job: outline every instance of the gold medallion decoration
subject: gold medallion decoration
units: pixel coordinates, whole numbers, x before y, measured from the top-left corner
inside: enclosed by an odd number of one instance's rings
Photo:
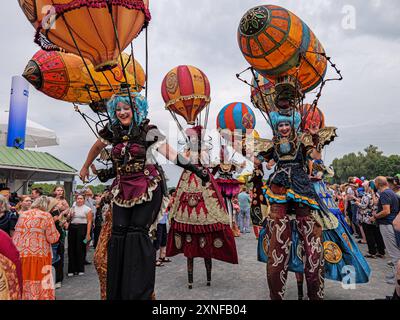
[[[196,207],[198,205],[199,201],[198,197],[196,196],[198,195],[192,194],[190,196],[189,194],[188,205],[191,207]]]
[[[180,234],[177,233],[174,235],[175,245],[177,249],[181,249],[182,247],[182,238]]]
[[[342,237],[344,240],[348,245],[351,251],[353,250],[351,243],[346,233],[344,233],[343,232]]]
[[[187,234],[186,237],[186,241],[187,243],[191,243],[192,241],[192,236],[189,234]]]
[[[206,240],[205,237],[200,237],[199,242],[200,248],[204,248],[206,244]]]
[[[167,76],[166,85],[167,90],[170,94],[174,94],[176,91],[178,87],[178,78],[176,73],[172,72]]]
[[[219,249],[222,248],[223,244],[223,242],[220,238],[216,238],[213,243],[215,248]]]
[[[335,243],[331,241],[326,241],[323,243],[324,251],[324,257],[326,261],[330,263],[335,264],[339,263],[342,259],[342,252],[338,245]]]

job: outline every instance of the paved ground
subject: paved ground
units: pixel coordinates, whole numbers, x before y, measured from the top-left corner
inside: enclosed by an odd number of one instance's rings
[[[164,300],[223,300],[227,299],[248,300],[268,299],[268,288],[266,282],[266,265],[256,261],[256,241],[253,234],[247,234],[236,239],[239,258],[239,265],[233,265],[213,260],[213,278],[211,287],[206,287],[206,274],[203,259],[195,259],[194,272],[194,286],[192,290],[187,289],[186,259],[182,256],[173,257],[172,262],[167,264],[163,267],[157,268],[156,289],[157,299]],[[372,272],[371,279],[368,284],[359,285],[353,290],[342,289],[341,283],[326,280],[325,293],[326,299],[335,300],[366,300],[384,297],[393,293],[394,286],[384,283],[384,277],[388,270],[387,260],[378,259],[374,260],[369,259]],[[66,278],[61,289],[56,291],[58,300],[99,300],[99,285],[94,266],[89,265],[84,276],[70,278]],[[289,274],[286,299],[297,299],[297,288],[294,274]],[[93,249],[91,249],[88,255],[90,259],[93,254]],[[364,253],[367,245],[360,245]]]

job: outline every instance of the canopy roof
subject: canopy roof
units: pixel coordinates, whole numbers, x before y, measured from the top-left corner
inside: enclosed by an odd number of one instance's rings
[[[41,152],[25,150],[0,146],[0,169],[23,170],[41,172],[58,173],[70,175],[76,175],[77,170],[58,159],[46,152]]]

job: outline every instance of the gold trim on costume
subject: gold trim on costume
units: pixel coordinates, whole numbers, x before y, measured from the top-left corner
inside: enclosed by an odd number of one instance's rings
[[[335,264],[339,263],[342,259],[342,252],[338,245],[335,243],[331,241],[326,241],[323,243],[324,253],[324,257],[326,261],[330,263]]]
[[[180,234],[176,233],[175,233],[174,237],[175,243],[175,245],[178,250],[182,248],[182,238]]]
[[[185,170],[182,175],[177,190],[176,200],[171,209],[171,215],[176,222],[181,223],[195,225],[209,225],[219,223],[229,225],[229,216],[217,197],[216,192],[210,182],[209,182],[203,187],[201,179],[190,172]],[[191,197],[199,197],[204,199],[204,204],[207,212],[205,212],[204,208],[197,209],[196,207],[191,207],[193,211],[189,215],[189,205],[182,209],[181,202],[178,200],[185,194]],[[197,207],[200,202],[198,200]]]
[[[223,242],[220,238],[216,238],[213,243],[214,247],[218,249],[222,248],[223,244]]]

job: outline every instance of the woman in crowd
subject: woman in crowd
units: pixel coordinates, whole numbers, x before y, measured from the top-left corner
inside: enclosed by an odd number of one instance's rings
[[[60,212],[64,212],[65,210],[69,209],[69,205],[65,198],[65,189],[61,186],[56,186],[53,190],[52,194],[54,198],[58,200],[59,202],[57,206],[60,211]]]
[[[6,232],[0,230],[0,301],[5,300],[20,300],[22,297],[22,274],[20,258],[19,253],[12,240]]]
[[[52,270],[52,249],[51,245],[57,242],[60,236],[57,230],[53,219],[48,210],[50,199],[44,196],[37,198],[33,203],[30,210],[21,213],[17,223],[13,237],[14,244],[20,253],[22,267],[23,281],[23,300],[55,300],[55,295],[54,284]]]
[[[169,197],[164,197],[162,206],[161,211],[161,216],[159,219],[157,224],[156,237],[153,243],[156,251],[159,251],[159,258],[156,262],[156,267],[160,267],[165,265],[162,263],[167,263],[172,261],[166,257],[167,237],[168,234],[167,229],[168,215],[170,210],[173,203],[173,197],[176,190],[174,189],[169,191]]]
[[[53,253],[52,258],[52,262],[55,272],[55,289],[61,288],[62,282],[64,278],[64,267],[63,269],[64,263],[65,239],[66,235],[64,227],[64,223],[63,214],[60,209],[58,205],[62,205],[58,199],[54,198],[50,198],[50,202],[49,204],[48,211],[52,216],[56,226],[56,228],[60,235],[59,239],[56,243],[52,244],[52,249]]]
[[[6,197],[2,195],[0,195],[0,230],[2,230],[6,232],[9,236],[12,236],[14,232],[15,225],[17,221],[17,216],[10,211],[10,206],[8,201]]]
[[[377,210],[377,206],[378,200],[368,181],[364,181],[363,185],[364,189],[364,192],[361,200],[357,200],[356,204],[359,208],[360,216],[362,227],[365,233],[368,247],[368,254],[364,257],[370,258],[374,258],[378,257],[383,258],[385,255],[385,247],[382,236],[376,222],[372,222],[371,219],[373,216],[373,212]]]
[[[20,202],[16,205],[16,209],[18,216],[23,212],[29,210],[32,204],[32,200],[30,196],[31,195],[24,195],[20,196]]]
[[[79,193],[75,198],[76,202],[70,211],[70,223],[68,229],[68,276],[80,275],[84,275],[85,267],[86,245],[91,239],[91,229],[93,218],[91,209],[85,205],[85,197]]]

